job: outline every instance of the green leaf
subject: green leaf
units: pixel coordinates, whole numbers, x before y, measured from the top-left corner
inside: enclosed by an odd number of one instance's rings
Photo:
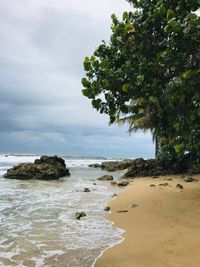
[[[92,101],[92,105],[95,109],[99,110],[101,106],[101,99],[95,99],[93,100]]]
[[[92,56],[91,59],[92,62],[94,62],[96,58],[94,57],[96,56]]]
[[[144,75],[138,75],[137,77],[137,81],[142,82],[144,81]]]
[[[183,73],[182,77],[187,80],[188,79],[189,79],[193,76],[194,72],[191,70],[186,71],[185,73]]]
[[[89,87],[90,86],[90,82],[85,78],[82,78],[81,82],[84,87]]]
[[[157,97],[154,96],[150,96],[149,98],[150,102],[151,102],[155,104],[157,101]]]
[[[128,92],[129,88],[129,84],[127,83],[123,85],[122,88],[123,93],[124,92]]]
[[[181,145],[176,145],[175,147],[175,151],[177,154],[181,152],[182,148]]]
[[[169,24],[168,26],[167,24],[164,28],[164,32],[167,32],[165,33],[169,32],[170,28]]]
[[[126,20],[128,17],[128,12],[124,12],[123,15],[123,20]]]
[[[135,32],[135,28],[133,24],[127,23],[126,22],[125,27],[127,32]]]
[[[89,71],[91,67],[91,63],[88,61],[84,61],[83,66],[84,64],[84,69],[85,71]]]
[[[84,88],[83,90],[82,88],[82,94],[87,97],[91,96],[90,95],[90,90],[88,88]]]
[[[168,20],[169,18],[173,18],[175,16],[175,12],[171,9],[168,9],[167,12],[167,16]]]

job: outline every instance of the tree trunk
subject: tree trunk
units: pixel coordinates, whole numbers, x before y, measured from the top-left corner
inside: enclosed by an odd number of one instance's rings
[[[155,158],[157,159],[159,155],[159,149],[160,147],[159,146],[158,137],[155,137]]]

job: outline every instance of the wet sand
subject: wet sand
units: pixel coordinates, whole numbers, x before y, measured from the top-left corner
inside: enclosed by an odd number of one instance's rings
[[[148,178],[139,178],[132,181],[131,184],[118,194],[117,198],[108,204],[111,208],[112,214],[108,216],[108,219],[114,222],[114,226],[125,229],[124,237],[124,241],[120,244],[112,248],[105,251],[103,255],[97,262],[95,267],[186,267],[196,267],[200,266],[200,255],[199,251],[200,247],[200,175],[192,176],[198,180],[190,183],[184,182],[182,176],[167,176],[156,179]],[[175,188],[178,183],[183,185],[184,189]],[[168,183],[166,186],[158,185]],[[149,187],[152,183],[156,186]],[[128,211],[126,212],[118,212],[120,211]],[[136,204],[137,206],[131,205]]]

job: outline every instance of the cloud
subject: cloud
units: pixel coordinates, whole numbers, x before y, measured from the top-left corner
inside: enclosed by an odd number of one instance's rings
[[[108,40],[110,34],[111,14],[115,13],[121,16],[122,12],[130,8],[127,2],[123,0],[76,0],[72,1],[58,0],[43,0],[39,1],[31,0],[9,0],[0,2],[0,96],[0,110],[1,114],[0,121],[0,143],[2,151],[16,151],[27,152],[36,151],[76,153],[133,154],[139,151],[145,155],[153,152],[150,134],[144,136],[141,132],[130,138],[126,132],[127,128],[108,127],[108,118],[97,113],[91,106],[89,101],[82,96],[80,80],[84,75],[82,64],[85,56],[91,55],[102,39]],[[146,142],[146,146],[141,149],[140,146]],[[130,148],[133,141],[134,149]]]

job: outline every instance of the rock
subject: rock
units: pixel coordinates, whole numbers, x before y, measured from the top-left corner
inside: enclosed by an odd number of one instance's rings
[[[159,184],[159,186],[168,186],[170,184],[166,183],[163,183]]]
[[[157,185],[154,184],[150,184],[150,187],[155,187]]]
[[[84,188],[84,190],[82,191],[86,192],[90,192],[90,189],[88,188]]]
[[[128,207],[129,209],[133,208],[138,207],[138,205],[133,203],[134,204],[129,204]]]
[[[119,186],[126,186],[130,183],[127,181],[121,181],[116,184]]]
[[[96,183],[93,183],[93,185],[96,185]]]
[[[61,177],[68,176],[70,175],[69,171],[66,167],[65,162],[62,158],[55,156],[42,156],[40,159],[36,159],[34,163],[22,163],[12,168],[7,170],[6,174],[3,176],[4,178],[15,179],[25,180],[28,179],[49,180],[53,180],[58,179]]]
[[[113,197],[117,197],[117,194],[115,193],[111,196]]]
[[[137,177],[149,176],[154,179],[159,178],[160,175],[164,175],[181,174],[185,173],[192,174],[196,174],[200,173],[200,162],[196,161],[189,156],[191,155],[186,155],[182,160],[158,158],[156,159],[146,159],[141,158],[135,159],[116,161],[106,161],[99,164],[93,164],[89,166],[97,168],[99,167],[104,170],[111,171],[126,170],[125,174],[124,174],[123,178],[126,179]]]
[[[111,208],[108,206],[104,208],[104,211],[110,211]]]
[[[132,166],[134,160],[133,160],[125,159],[127,160],[115,161],[110,161],[102,162],[101,164],[101,168],[105,170],[110,171],[123,170],[129,168],[131,166]]]
[[[86,216],[86,213],[84,212],[76,212],[75,217],[77,220],[80,220],[81,218]]]
[[[160,177],[158,176],[152,176],[152,179],[158,179]]]
[[[98,178],[97,179],[97,180],[104,181],[110,181],[114,179],[112,175],[104,175]]]
[[[195,180],[190,176],[186,176],[183,180],[186,182],[193,182]]]
[[[111,184],[112,185],[117,185],[117,182],[116,181],[112,181]]]
[[[101,164],[95,163],[94,164],[90,164],[87,166],[94,168],[101,168]]]
[[[181,189],[185,188],[182,186],[184,185],[179,184],[178,185],[177,183],[176,188]]]
[[[128,210],[122,209],[123,210],[118,210],[117,213],[123,213],[128,212]]]

